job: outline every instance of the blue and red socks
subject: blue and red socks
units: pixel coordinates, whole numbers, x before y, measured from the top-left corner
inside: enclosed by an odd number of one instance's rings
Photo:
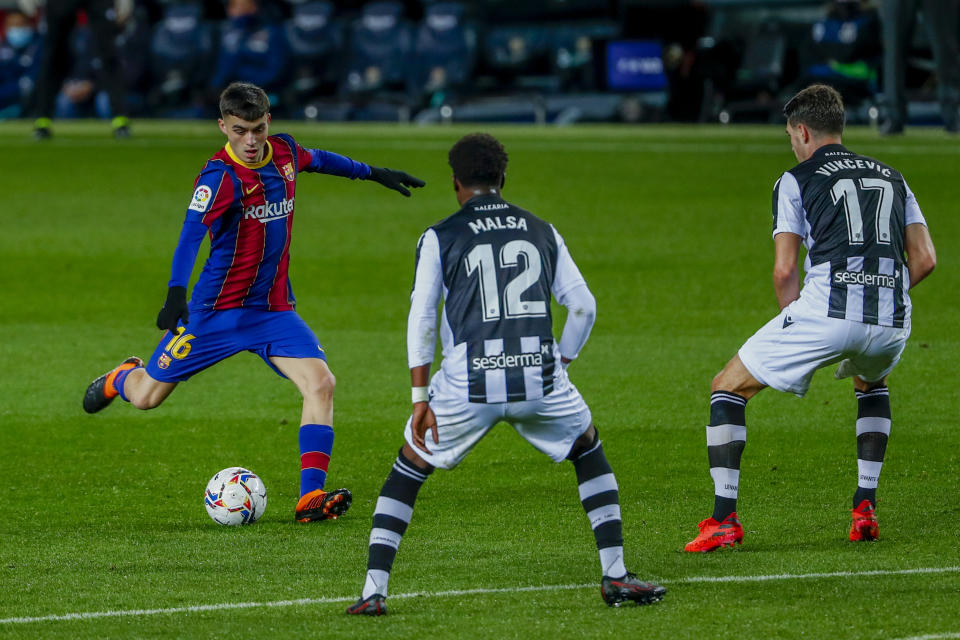
[[[108,377],[105,391],[106,395],[110,393],[110,388],[125,401],[129,403],[129,399],[126,395],[124,389],[124,384],[129,374],[137,369],[142,369],[142,366],[127,366],[124,369],[122,364],[120,370],[115,373],[112,380]]]
[[[331,425],[305,424],[300,427],[299,434],[299,441],[301,465],[301,476],[300,493],[301,497],[310,492],[324,487],[334,439],[334,433]]]

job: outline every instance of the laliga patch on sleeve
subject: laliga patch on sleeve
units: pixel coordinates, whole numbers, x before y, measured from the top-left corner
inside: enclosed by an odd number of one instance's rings
[[[195,191],[188,209],[200,212],[205,212],[209,205],[212,195],[212,191],[207,185],[200,185]]]

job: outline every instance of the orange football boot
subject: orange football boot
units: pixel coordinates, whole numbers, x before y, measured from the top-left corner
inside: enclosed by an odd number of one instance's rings
[[[299,522],[303,523],[328,519],[336,519],[348,510],[352,502],[352,495],[349,490],[343,489],[327,492],[322,489],[316,489],[302,496],[297,503],[295,514],[295,519]]]
[[[88,386],[83,401],[83,408],[88,413],[96,413],[109,405],[118,394],[113,384],[118,374],[122,371],[139,367],[143,367],[143,362],[140,358],[132,356],[126,359],[118,366],[109,372],[99,377]]]

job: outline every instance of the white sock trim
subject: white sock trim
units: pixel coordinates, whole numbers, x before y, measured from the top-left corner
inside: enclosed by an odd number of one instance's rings
[[[708,446],[720,446],[736,441],[745,441],[747,433],[745,425],[722,424],[724,425],[706,426],[706,437]]]
[[[882,433],[889,436],[891,429],[891,419],[880,417],[866,417],[862,418],[858,418],[856,424],[856,435],[860,437],[863,433],[876,432]]]
[[[858,467],[858,487],[868,489],[876,489],[878,486],[878,482],[883,462],[869,461],[858,459],[857,463]]]
[[[599,549],[599,553],[602,571],[602,575],[607,577],[618,578],[623,577],[627,572],[624,562],[624,554],[622,545],[615,547],[610,547]]]
[[[715,495],[726,498],[737,499],[740,471],[723,467],[713,467],[709,470],[715,485]]]
[[[365,599],[376,593],[387,596],[389,576],[389,572],[382,570],[368,570],[366,576],[361,598]]]
[[[591,523],[591,528],[595,529],[599,526],[608,522],[621,520],[621,510],[619,504],[611,504],[598,507],[586,514]]]

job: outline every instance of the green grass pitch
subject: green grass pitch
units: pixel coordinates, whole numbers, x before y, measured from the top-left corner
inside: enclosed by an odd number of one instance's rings
[[[780,127],[494,128],[510,152],[506,197],[557,224],[598,300],[598,324],[570,374],[590,404],[621,487],[628,567],[670,589],[657,606],[609,609],[599,597],[599,565],[570,464],[554,465],[501,425],[456,471],[434,474],[423,490],[395,566],[386,619],[349,619],[342,611],[361,589],[374,501],[399,446],[410,402],[404,331],[418,233],[456,209],[445,151],[466,129],[273,123],[305,143],[424,177],[429,185],[407,200],[374,184],[306,174],[300,179],[291,271],[299,311],[322,340],[337,378],[335,450],[328,485],[353,489],[354,507],[342,520],[301,527],[291,520],[298,487],[299,393],[251,354],[238,355],[185,383],[157,410],[141,413],[119,402],[95,417],[82,413],[81,396],[89,381],[130,354],[149,356],[160,336],[152,324],[166,291],[170,262],[196,173],[224,141],[214,123],[135,123],[133,139],[114,142],[104,123],[58,123],[50,143],[34,143],[25,122],[0,124],[4,150],[0,254],[0,637],[45,638],[169,637],[586,638],[859,638],[958,637],[960,396],[957,390],[960,223],[955,205],[960,141],[931,130],[885,141],[865,129],[849,131],[848,147],[889,162],[905,174],[926,215],[941,259],[937,271],[915,291],[913,336],[891,381],[894,424],[879,492],[880,542],[856,545],[845,540],[855,480],[855,403],[850,384],[821,371],[804,400],[768,390],[750,402],[739,511],[747,532],[742,549],[695,556],[681,551],[713,506],[704,442],[710,380],[749,335],[777,311],[771,282],[770,193],[778,174],[796,164]],[[249,466],[264,479],[270,495],[266,515],[251,528],[216,527],[202,508],[202,490],[212,473],[231,465]],[[106,612],[119,615],[57,619],[48,616]]]

